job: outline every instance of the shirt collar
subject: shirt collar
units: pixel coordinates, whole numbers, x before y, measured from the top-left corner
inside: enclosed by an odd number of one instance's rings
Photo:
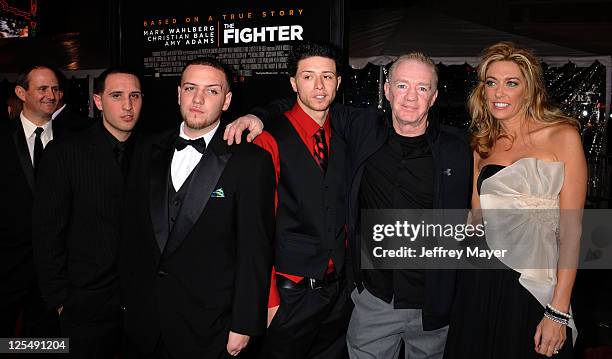
[[[300,105],[296,102],[292,109],[286,112],[286,117],[292,117],[295,121],[292,122],[299,127],[299,131],[303,133],[307,134],[308,137],[313,137],[317,131],[321,126],[311,117],[304,111]],[[325,129],[326,133],[330,133],[331,129],[329,118],[330,118],[329,111],[322,127]]]
[[[219,127],[221,121],[217,121],[217,125],[210,131],[204,135],[193,139],[189,137],[185,134],[184,129],[185,124],[183,120],[180,126],[180,129],[179,136],[185,139],[190,140],[194,140],[198,138],[204,138],[207,148],[214,135]]]
[[[67,104],[64,104],[64,105],[56,110],[52,115],[52,120],[56,118],[65,108]]]
[[[42,135],[49,137],[51,140],[53,136],[52,121],[50,120],[42,126],[38,126],[33,123],[25,117],[22,111],[20,114],[20,118],[24,132],[26,138],[29,138],[33,136],[35,131],[37,127],[42,127],[44,131]]]
[[[101,130],[104,134],[113,149],[124,144],[128,142],[131,137],[130,135],[126,141],[122,142],[120,141],[110,133],[101,120],[98,124]]]

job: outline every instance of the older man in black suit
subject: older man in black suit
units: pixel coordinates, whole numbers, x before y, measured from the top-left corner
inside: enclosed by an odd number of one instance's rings
[[[124,217],[126,221],[120,264],[121,281],[126,303],[125,323],[129,352],[127,357],[148,358],[222,358],[240,353],[251,337],[265,332],[269,278],[271,265],[274,206],[274,171],[270,156],[263,150],[251,144],[229,147],[222,139],[223,131],[219,130],[221,114],[229,107],[232,95],[228,73],[220,63],[212,59],[196,59],[185,67],[178,90],[178,100],[183,121],[178,129],[155,138],[136,152],[128,185],[128,198]]]
[[[118,352],[121,335],[121,315],[116,265],[119,240],[120,215],[123,202],[124,178],[127,174],[133,139],[132,131],[139,117],[142,101],[140,81],[134,73],[127,69],[113,68],[102,73],[96,81],[93,99],[102,116],[102,121],[68,140],[49,146],[39,170],[33,212],[32,228],[35,258],[43,296],[49,306],[60,315],[61,335],[70,338],[70,357],[75,358],[111,358]]]
[[[0,292],[0,337],[16,337],[17,317],[23,313],[21,336],[39,337],[58,336],[57,320],[51,311],[46,310],[38,290],[32,253],[31,220],[35,174],[43,154],[43,149],[52,141],[66,136],[70,129],[66,128],[59,129],[51,122],[51,117],[57,106],[59,86],[56,74],[51,68],[43,65],[36,65],[26,68],[18,77],[14,91],[24,106],[17,120],[9,122],[0,134],[0,165],[4,174],[0,178],[0,214]]]

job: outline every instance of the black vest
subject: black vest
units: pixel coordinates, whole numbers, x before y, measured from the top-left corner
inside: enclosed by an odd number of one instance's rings
[[[280,176],[278,186],[278,203],[276,221],[275,250],[275,267],[279,272],[320,279],[324,276],[330,256],[337,271],[342,270],[345,258],[345,201],[347,188],[345,177],[345,144],[332,128],[331,140],[327,171],[324,174],[288,119],[284,117],[273,124],[269,131],[274,137],[278,145],[280,161]]]
[[[186,195],[189,189],[193,175],[196,171],[202,161],[200,161],[194,168],[190,174],[186,179],[180,189],[176,191],[173,185],[171,175],[169,170],[168,189],[168,229],[169,229],[168,233],[172,233],[173,228],[177,218],[180,214],[180,211]]]

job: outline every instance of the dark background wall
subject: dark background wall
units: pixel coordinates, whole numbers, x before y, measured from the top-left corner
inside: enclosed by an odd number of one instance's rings
[[[358,0],[347,4],[348,9],[369,9],[387,7],[402,7],[410,5],[418,5],[434,9],[445,14],[502,30],[585,51],[608,55],[612,53],[612,1],[608,0],[471,0],[467,1],[445,0],[374,0],[370,1]]]

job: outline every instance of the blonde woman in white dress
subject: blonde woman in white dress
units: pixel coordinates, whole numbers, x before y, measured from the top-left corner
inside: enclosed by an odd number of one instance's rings
[[[487,246],[511,248],[514,254],[500,261],[508,269],[460,271],[456,299],[444,358],[541,358],[545,357],[572,358],[572,349],[576,334],[571,314],[570,300],[576,273],[575,266],[557,263],[574,263],[575,258],[567,258],[567,253],[577,254],[581,228],[581,215],[586,196],[587,168],[577,122],[548,103],[540,64],[532,53],[511,43],[498,43],[485,50],[477,70],[479,82],[470,95],[468,108],[472,118],[471,142],[474,153],[474,186],[472,204],[474,209],[482,208],[485,221],[487,210],[499,210],[500,215],[485,222]],[[559,216],[535,215],[530,211],[544,209]]]

